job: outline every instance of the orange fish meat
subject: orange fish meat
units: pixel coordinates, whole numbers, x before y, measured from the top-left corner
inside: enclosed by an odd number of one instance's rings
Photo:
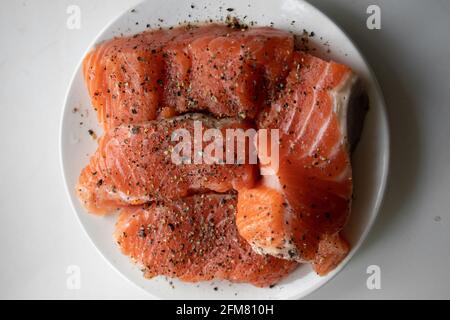
[[[207,26],[199,27],[192,26],[144,32],[133,36],[117,38],[99,44],[84,58],[83,70],[87,88],[100,123],[106,130],[121,124],[138,123],[155,119],[159,117],[171,117],[178,113],[206,110],[217,116],[237,116],[254,118],[266,100],[274,96],[287,74],[293,50],[293,36],[286,32],[267,28],[258,28],[241,30],[222,25],[212,24]]]
[[[264,287],[277,283],[296,267],[297,263],[255,253],[245,240],[238,234],[235,223],[236,195],[203,194],[163,203],[155,203],[147,207],[137,207],[123,209],[116,225],[115,238],[123,253],[128,256],[141,267],[146,277],[150,278],[161,275],[192,282],[220,279],[249,283],[259,287]]]
[[[92,156],[89,165],[83,169],[76,188],[79,199],[89,212],[101,214],[113,211],[118,207],[141,204],[151,201],[165,199],[175,199],[198,193],[211,191],[223,193],[229,191],[252,187],[258,176],[258,164],[251,164],[243,159],[244,164],[238,163],[237,152],[232,163],[226,162],[227,150],[223,150],[222,154],[217,154],[217,159],[210,158],[210,163],[201,158],[197,161],[195,157],[195,144],[194,144],[196,125],[201,125],[199,131],[202,135],[207,129],[220,129],[224,136],[227,129],[246,129],[250,126],[245,120],[225,118],[219,120],[211,117],[199,114],[189,114],[181,116],[133,125],[122,125],[108,131],[99,141],[98,151]],[[177,144],[185,139],[174,139],[178,130],[189,133],[191,140],[187,154],[191,155],[188,159],[184,159],[184,154],[177,149]],[[203,151],[210,142],[200,141],[200,147]],[[236,135],[235,141],[237,146],[242,138]]]
[[[248,28],[232,23],[228,25],[184,26],[175,28],[147,31],[133,36],[117,38],[98,44],[84,59],[83,72],[91,100],[105,134],[99,140],[99,148],[81,174],[77,187],[78,197],[89,212],[103,214],[122,209],[117,225],[116,238],[123,252],[141,265],[147,277],[165,275],[187,281],[222,279],[265,286],[276,283],[300,263],[311,263],[318,275],[325,275],[335,268],[348,254],[350,246],[341,233],[350,215],[353,189],[351,155],[360,135],[368,100],[361,81],[350,68],[344,65],[323,60],[295,49],[293,36],[287,32],[266,27]],[[269,147],[256,140],[260,164],[249,163],[248,152],[244,163],[225,164],[225,158],[214,164],[192,162],[174,163],[172,156],[177,144],[173,139],[174,132],[181,129],[195,137],[196,121],[202,122],[202,134],[208,129],[241,129],[278,130],[278,140],[269,142]],[[267,152],[273,143],[278,147],[278,161],[266,163]],[[249,141],[240,144],[250,153]],[[198,151],[192,145],[192,153],[194,160]]]
[[[277,165],[269,164],[264,168],[273,174],[264,175],[256,188],[245,189],[239,192],[237,223],[239,232],[252,246],[258,252],[300,262],[311,262],[317,273],[324,275],[336,267],[338,263],[344,259],[349,250],[349,245],[340,234],[350,215],[353,184],[347,119],[349,115],[364,114],[360,109],[364,106],[363,90],[357,89],[361,82],[348,67],[332,62],[328,62],[304,53],[296,53],[292,69],[286,81],[286,87],[279,99],[272,104],[270,110],[261,114],[258,123],[258,128],[279,130],[279,161]]]

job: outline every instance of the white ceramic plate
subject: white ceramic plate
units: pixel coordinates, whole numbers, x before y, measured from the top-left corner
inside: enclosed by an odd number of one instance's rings
[[[102,31],[93,44],[123,34],[133,34],[144,30],[149,23],[152,27],[177,25],[179,22],[212,19],[216,20],[225,18],[229,13],[228,8],[234,9],[231,14],[238,17],[246,17],[245,21],[256,21],[258,25],[269,25],[273,22],[275,27],[301,33],[304,29],[315,34],[312,40],[322,56],[348,65],[366,81],[371,104],[371,108],[367,116],[361,140],[354,156],[354,182],[355,198],[353,205],[351,218],[345,230],[346,235],[352,246],[352,250],[343,263],[335,270],[325,277],[318,277],[308,265],[302,265],[286,279],[273,288],[262,289],[243,284],[232,284],[218,281],[195,284],[184,283],[174,280],[172,286],[167,279],[160,277],[150,280],[144,279],[139,269],[120,253],[112,237],[116,216],[99,217],[86,213],[77,200],[74,190],[80,171],[88,162],[89,157],[96,148],[96,142],[88,133],[89,128],[99,135],[101,131],[97,124],[96,116],[92,109],[82,77],[81,62],[75,72],[66,97],[60,133],[62,167],[67,190],[75,212],[89,237],[100,252],[121,274],[156,298],[170,299],[290,299],[303,297],[320,287],[338,273],[350,259],[362,243],[373,223],[381,203],[388,171],[389,140],[388,129],[383,98],[376,80],[369,67],[353,43],[338,26],[318,10],[306,2],[298,0],[230,0],[226,1],[200,0],[185,1],[171,0],[153,0],[144,2],[122,14]]]

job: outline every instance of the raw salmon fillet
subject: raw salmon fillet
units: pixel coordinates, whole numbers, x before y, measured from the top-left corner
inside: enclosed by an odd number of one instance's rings
[[[293,34],[267,27],[250,28],[233,23],[181,27],[148,31],[132,36],[115,38],[97,45],[83,60],[83,72],[92,104],[105,133],[98,141],[98,149],[81,173],[76,189],[78,197],[89,212],[103,214],[121,209],[115,236],[122,251],[140,265],[147,277],[162,275],[192,282],[215,279],[225,279],[236,282],[247,282],[262,287],[276,283],[301,263],[310,263],[319,275],[325,275],[335,268],[348,254],[350,246],[341,233],[349,217],[353,192],[351,155],[360,134],[368,101],[360,80],[348,66],[326,61],[295,49]],[[236,146],[245,149],[245,158],[240,158],[232,149],[233,162],[228,165],[229,139],[213,155],[214,162],[203,160],[212,139],[194,140],[199,123],[202,137],[211,129],[219,129],[226,138],[227,129],[249,129],[268,130],[269,146],[255,139],[258,163],[250,163],[251,144],[247,135],[238,136]],[[279,161],[266,163],[267,149],[272,143],[279,144]],[[185,142],[184,133],[194,138],[188,146],[189,156],[172,157],[179,152],[180,141]]]
[[[293,50],[293,36],[288,33],[270,28],[237,29],[222,25],[213,24],[199,27],[190,26],[164,30],[148,31],[134,36],[117,38],[101,43],[84,58],[83,71],[89,94],[101,125],[107,129],[123,124],[138,123],[189,111],[206,110],[219,117],[228,116],[255,117],[264,102],[273,97],[284,80],[288,72]]]
[[[347,122],[350,113],[355,114],[352,108],[364,108],[362,91],[357,89],[358,79],[348,67],[332,62],[328,62],[304,53],[296,53],[291,71],[286,82],[286,88],[278,100],[274,102],[269,111],[260,115],[258,125],[260,129],[279,129],[279,165],[267,164],[264,168],[273,174],[265,175],[257,187],[239,191],[237,225],[240,233],[252,246],[258,252],[301,262],[311,262],[317,273],[324,275],[334,268],[348,254],[349,246],[339,233],[345,225],[350,213],[352,194],[352,170],[351,166]]]
[[[100,214],[110,212],[121,206],[141,204],[154,200],[173,199],[207,191],[222,192],[252,187],[259,173],[257,164],[250,164],[245,158],[238,162],[237,153],[232,153],[236,148],[229,151],[234,158],[233,163],[226,162],[227,150],[223,149],[222,155],[211,152],[212,157],[195,158],[200,154],[196,151],[194,139],[200,142],[200,151],[205,151],[210,142],[195,138],[195,127],[201,135],[208,129],[220,129],[224,137],[226,129],[246,129],[250,126],[245,120],[225,118],[219,120],[200,114],[188,114],[178,117],[148,122],[137,125],[122,125],[109,130],[99,141],[98,149],[80,175],[77,191],[80,200],[89,212]],[[190,133],[189,145],[190,157],[185,158],[185,154],[178,149],[179,142],[184,141],[184,137],[178,136],[181,132]],[[233,139],[237,143],[248,143],[248,139],[242,136]]]
[[[124,123],[136,123],[155,119],[161,106],[161,98],[163,94],[163,68],[164,70],[162,48],[169,39],[167,32],[163,31],[153,31],[129,37],[122,37],[103,42],[88,54],[83,61],[83,72],[90,97],[100,123],[106,130]]]
[[[296,267],[297,263],[255,253],[245,240],[238,234],[235,223],[236,195],[203,194],[185,198],[180,200],[166,202],[143,207],[135,207],[123,209],[116,226],[115,237],[123,253],[128,256],[141,267],[146,277],[150,278],[161,275],[192,282],[220,279],[225,279],[234,282],[247,282],[259,287],[269,286],[276,283],[284,277]]]
[[[294,45],[293,37],[289,33],[271,28],[254,28],[244,31],[235,31],[224,36],[206,35],[197,38],[190,44],[191,68],[189,85],[186,91],[189,103],[179,104],[177,110],[181,111],[196,110],[206,110],[218,116],[236,116],[254,118],[265,104],[277,94],[280,85],[282,85],[289,71]]]

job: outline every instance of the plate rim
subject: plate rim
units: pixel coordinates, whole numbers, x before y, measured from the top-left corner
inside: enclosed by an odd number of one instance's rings
[[[286,299],[293,300],[304,298],[326,284],[333,279],[345,268],[347,264],[354,256],[365,242],[369,234],[372,230],[383,204],[390,170],[390,157],[391,149],[389,120],[388,118],[385,99],[380,85],[375,73],[360,49],[344,29],[330,17],[323,12],[314,5],[305,0],[293,0],[302,4],[325,20],[345,36],[346,39],[360,57],[368,71],[368,75],[373,84],[373,89],[378,101],[377,106],[380,110],[381,121],[379,120],[378,126],[383,126],[380,130],[385,136],[385,141],[382,158],[380,165],[382,172],[380,183],[376,191],[376,195],[372,211],[374,212],[365,226],[364,230],[361,234],[360,239],[341,263],[332,271],[327,275],[322,278],[309,288]],[[93,39],[84,51],[75,67],[66,90],[63,101],[58,133],[59,163],[66,195],[68,197],[72,212],[75,214],[78,223],[91,244],[112,269],[116,271],[124,279],[147,294],[151,298],[159,300],[162,299],[139,285],[121,271],[114,264],[102,251],[96,244],[88,232],[80,217],[78,212],[75,207],[73,198],[67,181],[63,151],[64,148],[63,143],[64,124],[68,106],[68,100],[76,77],[82,65],[84,57],[95,45],[104,34],[118,21],[128,14],[130,10],[143,4],[146,0],[142,0],[134,5],[130,6],[112,19],[95,35]]]

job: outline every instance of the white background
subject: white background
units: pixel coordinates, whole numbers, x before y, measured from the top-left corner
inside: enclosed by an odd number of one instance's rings
[[[59,163],[58,132],[63,100],[71,76],[86,47],[108,22],[139,1],[73,0],[9,1],[1,0],[0,6],[0,298],[77,299],[103,298],[146,299],[148,295],[115,272],[98,253],[80,227],[66,197]],[[316,0],[311,2],[341,25],[355,41],[374,69],[385,95],[391,129],[392,155],[389,181],[384,204],[374,228],[364,245],[339,275],[307,298],[375,299],[388,298],[450,298],[450,0],[423,1],[419,0]],[[366,28],[366,9],[371,4],[378,4],[381,9],[382,29],[373,31]],[[67,7],[73,4],[81,7],[81,30],[70,30],[66,28]],[[381,269],[381,290],[368,290],[366,286],[368,265],[378,265]],[[66,269],[71,265],[78,265],[81,271],[81,289],[68,290]]]

